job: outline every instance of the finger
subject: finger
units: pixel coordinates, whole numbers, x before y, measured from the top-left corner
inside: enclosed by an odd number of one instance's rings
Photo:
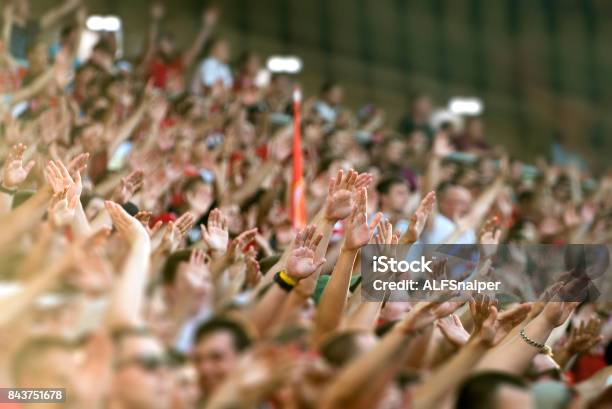
[[[29,173],[34,166],[36,162],[33,160],[31,160],[24,168],[24,170],[27,172],[25,173]]]
[[[341,188],[340,187],[343,181],[343,173],[342,169],[339,169],[335,180],[335,189],[333,190],[337,190]]]
[[[320,234],[317,234],[312,242],[312,244],[310,248],[313,250],[316,250],[323,237],[323,234],[319,233]]]
[[[380,221],[382,217],[382,213],[381,212],[377,212],[374,217],[371,223],[370,224],[370,229],[372,229],[372,230],[377,226]]]

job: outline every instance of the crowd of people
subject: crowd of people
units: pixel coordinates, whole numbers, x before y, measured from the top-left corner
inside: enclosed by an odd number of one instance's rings
[[[244,408],[599,409],[612,407],[611,305],[605,297],[568,301],[558,297],[571,280],[561,280],[537,301],[523,302],[483,297],[465,301],[439,299],[419,302],[365,301],[360,294],[360,249],[369,243],[400,244],[609,243],[612,236],[612,174],[596,174],[580,163],[557,163],[545,157],[532,166],[487,141],[482,117],[432,122],[433,102],[426,94],[416,94],[401,124],[388,123],[383,107],[368,105],[355,112],[345,108],[342,84],[327,80],[316,97],[305,94],[300,119],[307,226],[297,226],[291,212],[293,141],[293,91],[300,77],[279,73],[263,76],[262,56],[252,50],[233,63],[232,44],[214,34],[222,9],[206,8],[193,43],[183,51],[162,28],[165,10],[159,2],[150,7],[150,28],[141,55],[119,59],[117,37],[103,32],[86,60],[76,58],[87,15],[81,0],[67,0],[35,19],[26,0],[6,1],[0,52],[0,156],[2,160],[0,195],[0,360],[0,386],[15,388],[66,388],[66,402],[47,407],[130,409]],[[0,403],[7,408],[44,408],[46,404]],[[50,31],[57,30],[55,43],[44,43]]]

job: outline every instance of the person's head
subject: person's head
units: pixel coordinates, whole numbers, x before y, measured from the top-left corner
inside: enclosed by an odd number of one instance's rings
[[[405,140],[397,137],[392,136],[384,142],[384,149],[382,153],[383,155],[380,159],[384,161],[384,165],[401,165],[401,163],[405,161],[406,157],[407,144]]]
[[[105,40],[101,40],[93,47],[92,52],[90,57],[91,61],[99,67],[105,70],[109,71],[112,67],[114,59],[114,50],[112,44]]]
[[[78,36],[79,32],[78,26],[74,24],[70,24],[63,27],[60,32],[60,42],[62,46],[68,47],[73,50],[77,45]]]
[[[465,381],[459,390],[455,407],[457,409],[513,409],[517,408],[526,409],[533,408],[533,400],[526,383],[520,378],[512,374],[490,371],[492,372],[483,372],[472,376]]]
[[[341,85],[333,81],[329,81],[322,85],[321,94],[323,99],[332,106],[336,106],[341,104],[344,96],[344,91]]]
[[[439,208],[442,215],[452,220],[456,220],[465,215],[469,209],[472,200],[472,196],[469,190],[462,186],[451,184],[446,184],[440,188],[438,195],[439,199]]]
[[[175,54],[176,50],[176,44],[174,38],[170,33],[165,32],[160,34],[157,40],[157,44],[158,50],[161,56],[166,58],[170,58]]]
[[[170,407],[171,399],[171,380],[168,370],[169,361],[167,355],[159,341],[147,330],[141,329],[128,329],[116,334],[115,363],[115,369],[111,397],[120,403],[121,407],[125,407],[133,409],[164,409]]]
[[[221,38],[217,38],[212,41],[210,47],[210,56],[218,60],[223,63],[228,63],[230,58],[230,46],[228,41]]]
[[[468,136],[473,140],[479,140],[483,139],[484,135],[484,128],[482,120],[480,117],[470,117],[466,120],[465,127],[465,131]]]
[[[377,186],[377,190],[380,202],[380,211],[387,213],[401,213],[403,210],[409,198],[409,190],[406,182],[400,177],[393,176],[383,179]]]
[[[162,271],[162,281],[164,285],[164,292],[170,302],[174,303],[180,299],[182,286],[181,284],[186,271],[189,267],[189,261],[193,250],[189,249],[185,249],[173,253],[167,258]],[[196,310],[192,312],[197,312],[197,308],[210,301],[210,297],[212,289],[212,279],[209,274],[202,274],[197,282],[192,284],[192,290],[197,302],[193,306]]]
[[[240,354],[250,346],[250,338],[241,325],[232,320],[224,318],[214,318],[200,325],[196,332],[192,354],[193,362],[198,374],[200,388],[202,392],[209,393],[217,388],[226,378],[236,365]]]
[[[423,94],[418,94],[414,97],[411,109],[411,114],[414,120],[421,122],[422,121],[426,121],[431,113],[432,107],[431,99],[427,95]]]
[[[339,368],[344,366],[351,360],[368,352],[376,345],[376,337],[370,332],[353,330],[351,331],[344,331],[331,335],[322,345],[320,350],[322,355],[326,362],[334,367]]]
[[[242,54],[239,60],[239,64],[241,72],[246,75],[254,77],[259,71],[261,67],[261,60],[260,55],[256,53],[251,51],[247,51]]]

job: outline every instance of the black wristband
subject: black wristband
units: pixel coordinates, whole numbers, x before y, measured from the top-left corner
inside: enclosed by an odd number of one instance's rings
[[[278,272],[274,275],[273,279],[282,289],[288,292],[292,290],[294,287],[290,284],[284,281],[280,276],[280,272]]]

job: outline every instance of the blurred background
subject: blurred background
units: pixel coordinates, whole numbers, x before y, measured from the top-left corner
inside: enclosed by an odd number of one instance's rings
[[[527,160],[548,152],[552,141],[559,139],[568,150],[579,153],[594,170],[608,167],[612,146],[612,55],[609,41],[612,37],[612,0],[341,0],[227,0],[217,3],[223,11],[218,34],[230,40],[235,59],[245,50],[254,50],[266,57],[277,54],[298,56],[304,63],[298,78],[311,96],[326,79],[333,79],[345,86],[346,104],[354,108],[369,102],[383,107],[389,112],[391,123],[397,123],[408,107],[408,100],[417,93],[430,94],[437,106],[445,106],[453,96],[478,96],[483,102],[487,137],[491,142],[504,144],[510,152]],[[122,22],[122,39],[125,58],[136,57],[141,52],[149,22],[149,0],[86,0],[91,14],[116,15]],[[166,2],[167,14],[163,27],[174,34],[178,44],[188,44],[198,28],[200,12],[209,3],[196,0],[174,0]],[[35,15],[59,0],[38,0],[32,4]]]

